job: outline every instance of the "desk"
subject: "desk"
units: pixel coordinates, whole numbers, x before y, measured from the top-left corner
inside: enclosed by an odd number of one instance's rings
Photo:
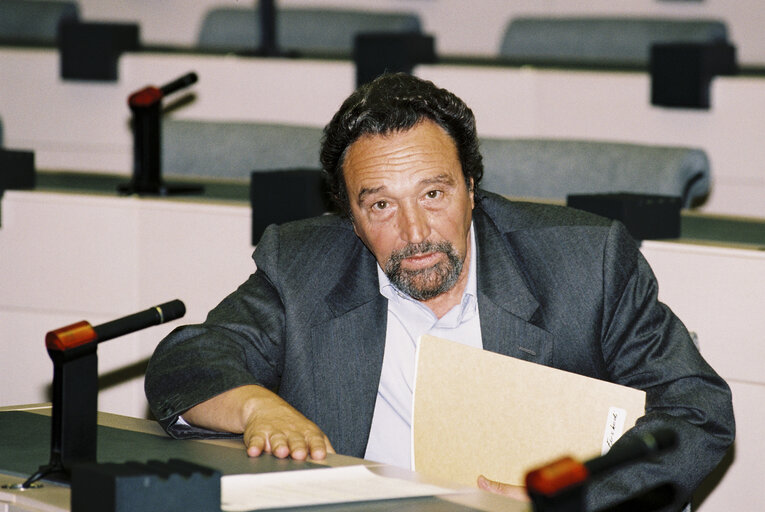
[[[455,512],[472,510],[518,512],[529,510],[528,505],[471,488],[460,487],[400,469],[340,455],[329,455],[326,462],[318,463],[276,459],[269,455],[253,458],[247,457],[240,439],[222,440],[191,440],[179,441],[168,438],[157,424],[151,421],[104,413],[99,413],[99,462],[145,461],[155,459],[179,458],[218,469],[224,474],[256,473],[314,468],[324,464],[335,467],[362,463],[380,475],[431,483],[460,491],[453,495],[396,501],[396,509]],[[49,448],[49,424],[46,420],[51,411],[47,404],[0,408],[0,485],[18,483],[48,460]],[[69,487],[46,482],[43,488],[24,491],[0,489],[0,511],[27,512],[49,511],[57,512],[69,510]],[[375,511],[391,508],[377,502],[311,508],[311,510]],[[25,445],[23,449],[9,446],[8,439],[13,440],[17,436],[16,443]]]
[[[191,88],[195,101],[171,113],[174,117],[197,120],[270,122],[323,127],[355,85],[355,68],[351,61],[296,60],[172,53],[128,53],[119,60],[119,81],[105,83],[62,81],[59,77],[59,57],[56,49],[0,49],[0,69],[13,69],[13,73],[0,73],[0,112],[3,117],[5,148],[34,150],[38,169],[108,172],[128,177],[132,169],[132,138],[126,101],[130,93],[149,84],[161,85],[194,69],[200,81]],[[432,64],[417,66],[414,73],[460,95],[474,111],[480,137],[548,137],[589,139],[704,148],[710,158],[714,183],[710,197],[703,207],[706,212],[756,216],[765,216],[765,176],[762,171],[765,152],[761,139],[765,129],[765,78],[761,76],[730,76],[714,78],[711,110],[661,108],[650,105],[650,75],[644,72],[538,69],[522,67]]]

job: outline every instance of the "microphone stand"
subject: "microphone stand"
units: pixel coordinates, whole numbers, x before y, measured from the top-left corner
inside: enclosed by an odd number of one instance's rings
[[[71,467],[76,463],[96,462],[97,442],[97,395],[98,389],[97,344],[122,335],[179,318],[185,315],[185,305],[178,299],[95,327],[85,320],[47,333],[45,341],[47,351],[54,365],[51,430],[51,450],[49,463],[42,466],[21,485],[22,490],[31,488],[33,483],[44,477],[51,477],[56,480],[69,481]]]
[[[130,95],[128,99],[128,105],[132,113],[133,135],[133,174],[130,183],[118,186],[118,191],[123,194],[136,194],[167,196],[173,194],[203,193],[203,187],[198,185],[168,185],[163,182],[161,175],[161,110],[162,100],[165,96],[184,88],[196,82],[198,78],[196,73],[190,72],[167,84],[160,87],[148,86]]]

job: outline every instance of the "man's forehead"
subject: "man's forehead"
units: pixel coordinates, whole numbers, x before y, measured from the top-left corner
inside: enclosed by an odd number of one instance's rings
[[[428,187],[436,185],[447,186],[454,186],[457,182],[452,175],[445,173],[441,173],[436,175],[430,175],[426,174],[419,176],[415,176],[411,184],[419,188],[424,187]],[[377,194],[384,194],[390,190],[386,181],[381,183],[369,186],[362,185],[358,193],[357,201],[362,201],[365,197]]]
[[[435,157],[449,158],[457,154],[457,146],[449,134],[433,121],[425,120],[408,129],[382,133],[370,133],[362,135],[349,145],[345,152],[344,165],[348,164],[351,159],[354,164],[369,159],[384,158],[388,155],[395,157],[404,157],[412,153],[416,153],[424,155],[430,154]]]

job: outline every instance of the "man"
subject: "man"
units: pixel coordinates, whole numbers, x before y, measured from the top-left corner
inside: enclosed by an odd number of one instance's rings
[[[409,75],[386,75],[352,93],[326,128],[321,157],[329,189],[340,213],[267,229],[254,252],[257,272],[210,313],[205,323],[176,330],[159,345],[146,373],[146,393],[155,415],[171,435],[179,437],[241,433],[249,455],[270,452],[279,457],[320,458],[333,451],[408,466],[414,353],[419,335],[429,333],[526,360],[645,390],[648,410],[625,438],[662,425],[678,432],[680,450],[593,481],[586,495],[589,509],[606,505],[668,480],[678,486],[680,504],[719,461],[734,437],[730,390],[698,354],[681,322],[656,297],[657,283],[645,261],[621,224],[561,207],[511,202],[477,188],[483,172],[472,111],[455,95]],[[510,492],[507,486],[482,480],[481,487]]]

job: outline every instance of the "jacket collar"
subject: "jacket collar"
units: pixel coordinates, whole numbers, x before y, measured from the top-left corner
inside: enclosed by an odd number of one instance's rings
[[[372,254],[354,233],[355,239],[350,248],[348,256],[348,262],[345,273],[326,297],[327,306],[335,317],[339,317],[356,308],[375,300],[380,299],[379,289],[376,271],[376,260]]]

